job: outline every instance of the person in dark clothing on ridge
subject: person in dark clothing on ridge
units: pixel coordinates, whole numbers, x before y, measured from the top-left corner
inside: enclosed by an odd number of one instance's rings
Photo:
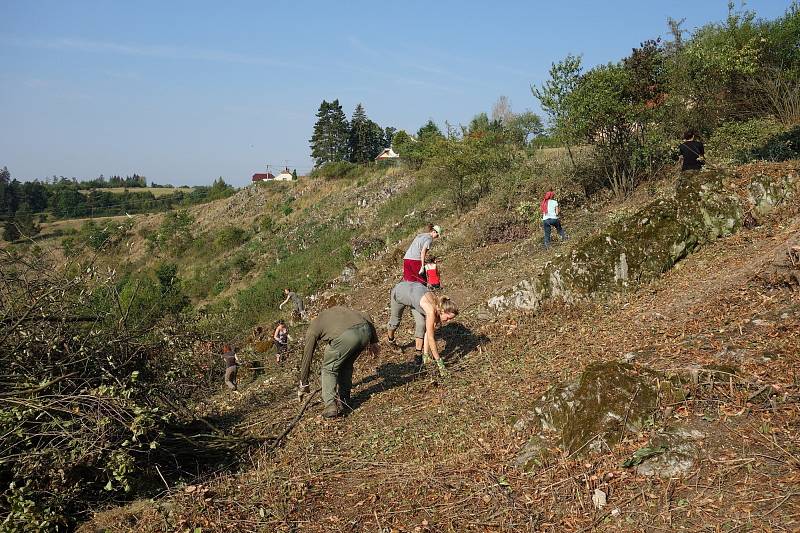
[[[324,351],[321,374],[322,398],[325,405],[323,417],[332,418],[341,415],[345,407],[350,407],[353,369],[354,362],[366,347],[375,356],[379,354],[378,337],[372,320],[367,314],[341,306],[337,306],[322,311],[310,324],[306,333],[304,354],[300,367],[300,381],[298,393],[300,399],[311,390],[308,381],[311,362],[316,348],[320,341],[328,343]]]
[[[701,170],[705,162],[704,157],[704,147],[703,143],[696,139],[696,132],[692,130],[685,131],[683,142],[679,146],[679,154],[681,161],[681,171],[694,170]]]

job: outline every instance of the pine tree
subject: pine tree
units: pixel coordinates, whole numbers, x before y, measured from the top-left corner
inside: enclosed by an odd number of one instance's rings
[[[332,102],[331,109],[331,135],[333,142],[335,156],[334,161],[346,161],[348,153],[348,141],[350,128],[345,114],[337,98]]]
[[[311,154],[317,167],[327,162],[346,160],[348,155],[349,125],[338,99],[331,102],[323,100],[316,115],[317,119],[312,137],[310,141]]]
[[[315,160],[317,166],[332,160],[332,151],[328,133],[329,113],[330,105],[327,101],[323,100],[316,115],[317,119],[312,136],[310,140],[311,155]]]
[[[361,104],[358,104],[352,116],[349,141],[349,160],[354,163],[365,163],[373,160],[381,151],[386,145],[384,131],[378,124],[368,118]]]
[[[376,123],[370,120],[369,123],[369,140],[368,144],[369,150],[369,160],[373,160],[384,148],[390,146],[386,141],[383,128]]]
[[[12,214],[10,207],[10,186],[11,174],[5,166],[0,171],[0,216],[6,216]]]
[[[393,127],[386,127],[384,130],[384,137],[383,148],[387,148],[392,146],[393,137],[397,131],[397,129]]]
[[[359,102],[353,113],[350,123],[349,148],[349,160],[353,163],[364,163],[369,161],[369,122],[363,107]]]
[[[422,141],[431,138],[440,137],[444,137],[440,129],[432,119],[430,119],[418,130],[417,135],[418,140]]]

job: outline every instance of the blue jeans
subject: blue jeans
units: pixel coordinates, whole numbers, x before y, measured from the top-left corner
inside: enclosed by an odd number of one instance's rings
[[[563,241],[565,238],[565,233],[558,219],[543,219],[544,235],[544,246],[547,247],[550,245],[551,235],[551,229],[554,227],[558,232],[559,236]]]

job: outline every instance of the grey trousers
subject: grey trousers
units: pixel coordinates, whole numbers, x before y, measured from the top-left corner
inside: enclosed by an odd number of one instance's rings
[[[343,403],[349,403],[352,386],[353,363],[370,342],[372,335],[372,330],[370,324],[364,323],[348,329],[330,343],[324,352],[321,374],[322,394],[323,403],[327,406],[336,400],[338,386],[338,395]]]
[[[390,318],[387,326],[390,331],[394,331],[399,327],[403,313],[406,307],[411,307],[411,313],[415,323],[415,337],[419,339],[424,338],[426,329],[425,316],[412,307],[404,304],[397,301],[395,292],[396,288],[392,290],[390,298]]]

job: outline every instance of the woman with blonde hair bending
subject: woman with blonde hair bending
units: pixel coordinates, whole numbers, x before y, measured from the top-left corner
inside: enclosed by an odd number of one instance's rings
[[[415,322],[415,361],[420,367],[427,358],[431,354],[441,373],[444,373],[444,363],[439,354],[435,340],[435,328],[439,325],[447,322],[459,314],[458,308],[454,302],[445,296],[439,296],[430,291],[425,285],[414,282],[403,281],[399,283],[392,289],[390,299],[390,317],[388,325],[388,339],[390,343],[395,344],[395,332],[399,326],[405,307],[411,307],[411,312]]]

